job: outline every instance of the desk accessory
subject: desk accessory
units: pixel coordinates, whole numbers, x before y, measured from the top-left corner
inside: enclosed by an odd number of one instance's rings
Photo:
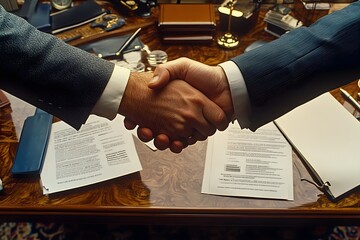
[[[116,52],[118,52],[120,47],[125,45],[126,40],[127,42],[132,35],[133,34],[126,34],[126,35],[107,38],[93,42],[80,45],[77,47],[91,53],[93,53],[97,55],[101,54],[103,56],[115,56]],[[144,45],[138,37],[134,37],[129,43],[121,52],[124,54],[124,53],[128,53],[134,51],[140,51],[144,46]]]
[[[156,0],[111,0],[111,1],[117,10],[123,15],[131,16],[136,15],[145,18],[150,17],[152,13],[151,11],[153,7],[154,7],[158,4]]]
[[[313,183],[320,190],[332,201],[338,201],[360,187],[360,163],[359,159],[360,153],[360,125],[358,120],[348,111],[329,93],[326,93],[304,104],[275,120],[276,124],[300,156],[302,161],[312,177],[313,181],[306,179],[301,180]]]
[[[195,42],[204,43],[208,43],[213,42],[214,38],[216,23],[214,6],[211,4],[161,4],[160,7],[159,21],[158,26],[161,38],[166,43],[197,43]]]
[[[55,9],[59,10],[63,10],[70,7],[72,2],[72,0],[51,0],[52,5]]]
[[[127,48],[136,37],[141,30],[141,28],[138,28],[134,33],[130,35],[117,51],[113,53],[109,53],[105,54],[104,53],[100,53],[97,55],[101,58],[108,58],[121,57],[121,56],[126,48]]]
[[[37,108],[34,116],[30,116],[25,120],[21,134],[17,151],[15,157],[13,165],[11,170],[13,175],[21,175],[40,174],[41,169],[45,155],[47,146],[48,139],[51,129],[53,117],[49,114]]]
[[[289,8],[282,5],[276,5],[276,6],[269,10],[266,14],[264,20],[267,24],[265,31],[275,36],[279,37],[287,32],[295,29],[300,27],[304,24],[299,20],[290,15],[291,11]]]
[[[345,90],[341,88],[340,89],[340,90],[342,94],[342,95],[346,101],[350,103],[359,113],[360,111],[360,104]]]
[[[219,15],[220,30],[224,31],[228,31],[237,35],[238,36],[246,34],[249,31],[256,25],[262,0],[258,0],[257,2],[250,1],[238,0],[233,3],[233,0],[225,0],[218,9]],[[228,24],[230,15],[231,17],[231,26],[228,30]],[[231,5],[233,8],[232,15],[229,14]]]
[[[238,46],[239,45],[239,41],[237,37],[232,34],[231,33],[231,22],[233,14],[234,6],[234,5],[236,2],[236,0],[231,0],[230,3],[229,9],[228,24],[228,28],[226,33],[218,38],[217,40],[217,44],[222,47],[230,49],[230,48],[234,48]],[[239,15],[240,17],[244,14],[241,12],[239,12]]]
[[[102,16],[108,12],[101,6],[92,0],[88,0],[84,2],[65,11],[62,11],[51,15],[52,30],[51,33],[54,34],[70,29],[89,23]]]
[[[155,67],[160,64],[166,63],[168,59],[168,56],[166,52],[161,50],[154,50],[147,53],[147,60],[150,66]]]
[[[14,12],[14,14],[25,19],[26,20],[31,24],[41,31],[46,32],[50,32],[51,30],[51,19],[50,14],[51,10],[51,6],[49,3],[45,2],[39,2],[39,4],[37,0],[26,0],[23,5],[18,11]]]
[[[26,0],[22,6],[18,11],[14,12],[14,14],[25,19],[25,20],[29,20],[34,12],[37,4],[38,0]]]
[[[46,2],[39,2],[36,7],[34,12],[28,21],[28,22],[34,26],[39,30],[45,32],[50,32],[51,30],[51,19],[50,15],[51,11],[51,4]]]
[[[103,16],[99,18],[98,18],[93,22],[90,25],[91,28],[99,27],[103,29],[106,32],[108,32],[121,27],[125,25],[126,23],[125,19],[115,14],[107,14]]]

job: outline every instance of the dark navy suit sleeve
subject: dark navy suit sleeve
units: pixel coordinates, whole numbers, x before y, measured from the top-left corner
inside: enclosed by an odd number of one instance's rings
[[[22,19],[12,14],[7,12],[0,5],[0,88],[58,117],[78,129],[86,120],[95,104],[101,95],[112,73],[114,67],[113,63],[108,62],[77,48],[71,46],[51,35],[39,31]]]
[[[249,116],[251,123],[250,129],[254,130],[260,126],[284,114],[297,106],[310,100],[323,93],[360,78],[360,0],[345,8],[332,14],[325,16],[309,27],[302,27],[292,31],[273,41],[253,50],[231,59],[237,64],[243,75],[248,91],[251,104],[251,115]]]

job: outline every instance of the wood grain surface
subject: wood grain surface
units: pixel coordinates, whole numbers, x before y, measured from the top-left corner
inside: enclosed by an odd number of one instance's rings
[[[23,121],[28,116],[32,114],[27,103],[10,99],[11,105],[0,109],[0,152],[1,156],[0,173],[5,189],[0,198],[0,221],[16,220],[21,221],[29,220],[36,221],[71,221],[94,222],[116,222],[130,224],[212,224],[217,225],[310,224],[317,223],[356,224],[360,223],[360,193],[356,192],[336,203],[331,202],[313,185],[300,180],[301,177],[311,179],[295,152],[293,153],[294,201],[219,196],[202,194],[201,189],[207,141],[201,142],[189,147],[179,154],[175,154],[168,151],[153,151],[134,137],[136,147],[143,169],[139,172],[101,183],[48,196],[42,194],[38,176],[17,178],[11,175],[11,168],[18,144],[19,135]],[[146,20],[135,17],[128,18],[126,28],[103,34],[94,34],[87,38],[75,40],[71,44],[75,45],[113,35],[130,33],[140,26],[144,28],[139,35],[142,41],[152,50],[159,49],[166,51],[170,60],[184,56],[212,65],[216,64],[242,53],[247,45],[257,40],[272,41],[275,37],[265,32],[263,19],[266,7],[260,13],[256,27],[240,38],[241,43],[238,49],[230,50],[221,49],[214,43],[207,45],[167,45],[160,42],[156,24],[156,8],[152,17]],[[354,97],[359,90],[355,82],[344,86]],[[343,102],[338,90],[331,91],[339,101]],[[75,32],[64,32],[59,38],[71,36]]]

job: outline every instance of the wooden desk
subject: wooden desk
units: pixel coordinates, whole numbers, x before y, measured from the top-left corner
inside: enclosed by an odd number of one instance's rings
[[[11,107],[0,109],[0,152],[1,156],[0,175],[5,186],[5,191],[0,197],[0,221],[59,221],[104,222],[131,224],[224,225],[286,225],[345,224],[360,225],[360,193],[355,193],[337,203],[332,203],[310,183],[300,181],[300,176],[310,178],[297,155],[293,152],[294,180],[294,201],[272,200],[237,197],[225,197],[201,194],[201,188],[207,142],[200,142],[188,148],[179,154],[174,154],[167,150],[154,152],[138,140],[134,138],[136,146],[143,168],[141,172],[122,177],[109,181],[78,189],[49,196],[42,195],[38,177],[28,178],[14,178],[11,174],[11,168],[18,144],[18,136],[15,129],[20,130],[23,121],[28,115],[33,113],[31,107],[25,103],[13,99]],[[216,64],[226,60],[242,52],[246,46],[256,40],[273,40],[274,37],[263,31],[264,26],[263,22],[264,12],[261,11],[257,26],[241,39],[241,46],[234,50],[222,50],[214,44],[206,46],[172,45],[165,45],[160,43],[157,30],[151,19],[140,21],[147,26],[139,36],[151,49],[161,49],[167,51],[170,60],[182,56],[189,57],[208,64]],[[344,87],[355,96],[357,89],[355,82]],[[334,92],[340,101],[338,91]]]

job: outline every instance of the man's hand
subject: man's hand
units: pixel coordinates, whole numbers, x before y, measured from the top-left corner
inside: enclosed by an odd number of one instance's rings
[[[226,76],[221,67],[217,66],[210,66],[184,57],[159,65],[154,71],[154,77],[148,86],[152,89],[158,89],[163,87],[171,81],[177,79],[185,81],[200,91],[224,110],[228,118],[230,119],[234,113],[231,96],[229,85]],[[218,130],[226,130],[227,125],[220,129]]]
[[[181,58],[162,64],[157,67],[154,72],[154,77],[149,84],[149,88],[158,90],[163,88],[173,80],[181,79],[193,86],[204,94],[221,108],[226,113],[227,119],[227,123],[223,125],[218,123],[214,124],[219,130],[225,130],[227,127],[234,113],[230,90],[226,76],[221,67],[217,66],[209,66],[187,58]],[[163,149],[168,147],[173,148],[187,147],[187,143],[180,145],[185,142],[173,141],[163,134],[157,134],[139,124],[138,133],[139,138],[143,141],[149,141],[155,138],[154,142],[156,146]],[[186,140],[188,144],[194,144],[196,141],[205,139],[203,133],[194,132],[192,138]],[[132,129],[136,127],[136,124],[129,119],[125,119],[125,125],[128,129]]]
[[[187,139],[192,138],[194,133],[196,133],[196,138],[203,140],[215,133],[216,128],[224,128],[228,123],[226,116],[222,109],[210,100],[202,93],[183,81],[172,81],[167,84],[166,88],[156,89],[151,89],[147,86],[154,73],[131,73],[130,77],[123,96],[118,112],[125,117],[131,122],[140,126],[156,136],[159,135],[160,146],[158,143],[159,149],[164,149],[161,145],[166,141],[170,141],[174,142],[173,147],[169,149],[175,152],[181,151],[181,143],[186,147],[187,143]],[[179,144],[180,148],[176,145]]]

